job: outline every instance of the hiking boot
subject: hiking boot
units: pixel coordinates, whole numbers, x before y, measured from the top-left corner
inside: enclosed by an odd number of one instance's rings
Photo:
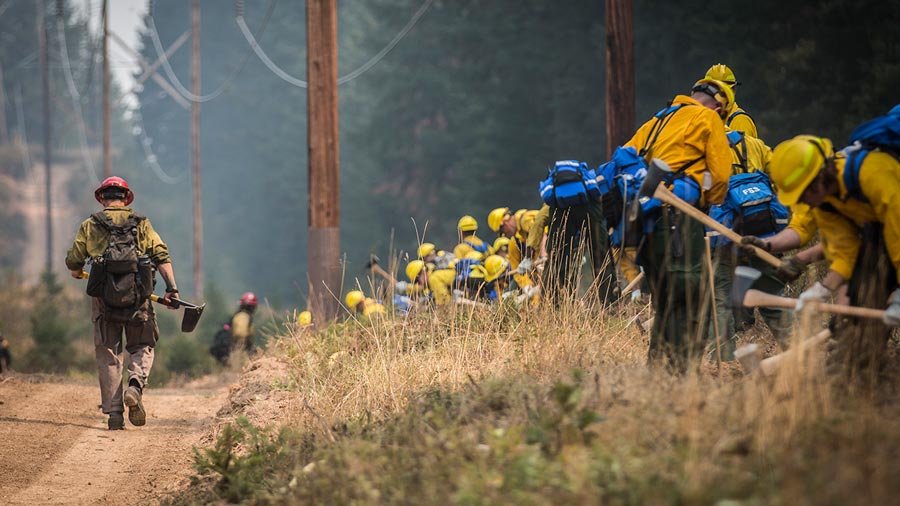
[[[139,387],[132,384],[130,384],[124,394],[124,403],[128,408],[128,417],[130,422],[136,426],[143,426],[146,422],[146,414],[142,402],[142,393]]]
[[[109,414],[108,425],[108,430],[124,430],[124,420],[123,413],[119,412],[112,412]]]

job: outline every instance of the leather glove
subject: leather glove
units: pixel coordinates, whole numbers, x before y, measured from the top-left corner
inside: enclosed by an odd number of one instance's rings
[[[889,304],[883,317],[883,322],[889,326],[900,326],[900,289],[898,289],[893,292],[888,301]]]
[[[395,285],[395,292],[406,294],[409,285],[408,282],[402,281],[398,281]]]
[[[801,311],[805,304],[814,301],[824,302],[833,295],[831,290],[826,287],[820,282],[816,282],[813,286],[801,293],[796,303],[795,311]]]
[[[771,253],[771,242],[755,236],[743,236],[741,239],[741,249],[746,253],[755,256],[757,251],[752,247],[754,246]]]
[[[516,270],[517,274],[526,274],[532,270],[533,264],[533,260],[530,258],[524,258],[519,264]]]
[[[795,256],[791,256],[783,259],[782,264],[777,270],[777,275],[783,280],[789,282],[796,280],[802,274],[805,272],[807,264]]]

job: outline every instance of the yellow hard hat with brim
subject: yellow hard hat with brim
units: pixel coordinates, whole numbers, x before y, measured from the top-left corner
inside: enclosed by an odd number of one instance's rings
[[[731,87],[740,85],[741,83],[736,81],[735,73],[727,65],[719,63],[712,66],[708,69],[704,79],[720,80]]]
[[[484,261],[485,275],[485,280],[489,282],[493,281],[505,273],[508,267],[508,262],[503,258],[497,255],[491,255]]]
[[[495,232],[499,232],[501,226],[505,218],[510,214],[508,207],[502,207],[494,209],[490,212],[487,219],[489,228]]]
[[[414,260],[409,262],[406,268],[406,274],[410,281],[415,282],[417,278],[426,265],[422,260]]]
[[[436,247],[433,243],[426,242],[421,244],[418,248],[417,253],[419,259],[423,259],[430,254],[435,251]]]
[[[358,304],[366,299],[362,291],[358,290],[354,290],[347,293],[345,297],[345,302],[348,308],[355,311]]]
[[[797,204],[806,189],[813,181],[824,166],[826,160],[834,156],[831,140],[810,135],[799,135],[781,143],[774,149],[770,163],[770,172],[772,179],[778,190],[778,198],[784,204],[789,206]]]

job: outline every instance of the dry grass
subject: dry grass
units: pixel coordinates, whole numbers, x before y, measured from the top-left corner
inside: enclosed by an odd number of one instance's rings
[[[774,378],[741,377],[733,370],[720,379],[708,363],[699,372],[677,377],[644,365],[648,342],[629,322],[640,308],[623,306],[608,314],[581,299],[565,302],[559,310],[544,306],[520,312],[509,306],[490,308],[455,307],[411,316],[349,321],[317,332],[293,329],[269,347],[282,363],[281,378],[272,385],[284,410],[281,422],[290,429],[273,444],[274,433],[246,434],[255,443],[237,442],[255,462],[226,450],[224,458],[243,463],[217,475],[209,457],[199,469],[220,477],[209,494],[252,503],[428,504],[432,503],[601,504],[710,504],[730,498],[745,504],[881,504],[893,502],[900,493],[900,482],[890,478],[900,471],[900,412],[892,381],[877,391],[858,392],[826,375],[820,351],[794,355]],[[193,497],[184,502],[209,501],[212,496]]]

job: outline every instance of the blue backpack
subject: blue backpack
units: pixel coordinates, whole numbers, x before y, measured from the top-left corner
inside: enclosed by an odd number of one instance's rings
[[[595,172],[589,169],[586,163],[573,160],[557,161],[549,171],[547,178],[540,182],[539,189],[543,201],[549,206],[564,209],[575,206],[584,205],[601,197],[601,192],[598,185]]]
[[[763,238],[772,236],[786,227],[789,222],[789,210],[777,200],[770,178],[764,172],[752,172],[733,175],[729,178],[728,189],[723,204],[711,206],[710,216],[741,235],[752,235]],[[720,235],[711,235],[711,245],[716,247],[728,244],[730,240]]]
[[[850,145],[842,150],[846,157],[844,176],[844,182],[850,197],[865,202],[869,201],[862,193],[859,181],[859,172],[864,160],[869,153],[876,150],[889,153],[896,158],[900,159],[900,105],[893,108],[888,114],[869,121],[857,127],[850,136]]]

